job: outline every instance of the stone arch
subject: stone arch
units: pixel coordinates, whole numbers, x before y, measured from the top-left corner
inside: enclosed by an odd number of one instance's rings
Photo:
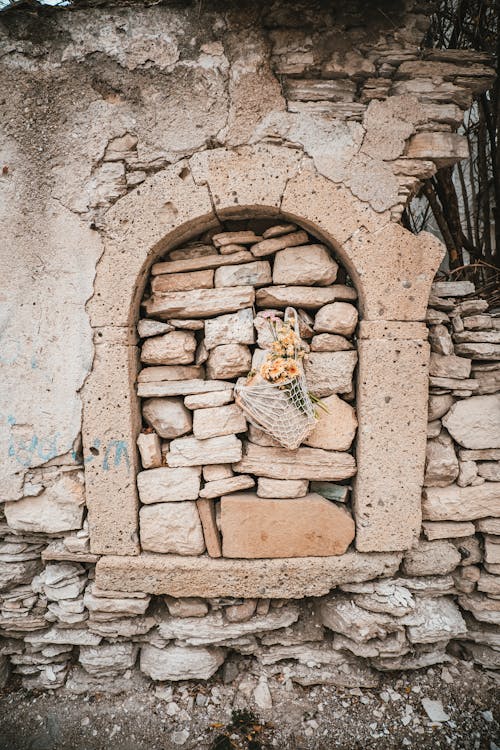
[[[104,230],[104,251],[98,265],[93,296],[87,305],[96,345],[94,366],[83,391],[83,440],[92,552],[105,555],[137,555],[139,551],[137,528],[136,455],[135,440],[140,424],[134,385],[138,362],[134,324],[145,281],[153,262],[170,248],[195,236],[226,218],[243,218],[263,214],[291,219],[334,248],[357,287],[360,305],[358,399],[359,428],[357,453],[358,473],[355,489],[356,543],[358,551],[406,550],[414,542],[420,522],[420,495],[425,453],[428,348],[424,318],[431,283],[443,254],[441,244],[429,234],[414,235],[391,221],[387,212],[378,214],[352,196],[348,189],[316,173],[300,151],[281,146],[259,145],[234,150],[216,149],[198,154],[155,175],[108,210]]]

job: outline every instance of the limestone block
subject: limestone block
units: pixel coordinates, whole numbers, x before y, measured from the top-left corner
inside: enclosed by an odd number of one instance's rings
[[[169,645],[162,649],[146,643],[141,649],[140,660],[140,670],[155,681],[175,681],[191,679],[198,680],[207,680],[214,674],[224,661],[224,652],[220,649],[196,648],[183,646]]]
[[[443,417],[450,409],[454,402],[453,398],[450,394],[436,395],[429,395],[428,408],[428,418],[429,422]]]
[[[368,611],[360,607],[348,597],[335,595],[323,599],[319,606],[321,622],[329,629],[346,636],[358,643],[363,643],[375,638],[385,638],[392,633],[404,630],[399,619],[388,614]]]
[[[205,549],[205,545],[201,523],[195,502],[177,502],[175,503],[164,503],[141,507],[139,514],[141,548],[146,551],[186,555],[201,555]]]
[[[488,331],[471,331],[459,332],[455,334],[454,339],[456,343],[485,343],[500,344],[500,330],[490,330]]]
[[[358,320],[358,314],[357,310],[353,305],[343,302],[334,302],[334,303],[326,305],[320,309],[316,315],[314,325],[314,331],[321,333],[333,333],[348,336],[354,333]]]
[[[424,480],[424,485],[428,487],[436,486],[441,487],[449,485],[458,477],[459,471],[459,465],[457,457],[455,453],[453,442],[449,435],[443,431],[438,437],[427,441],[426,454],[426,464]]]
[[[349,450],[356,434],[357,424],[355,409],[349,404],[334,394],[323,399],[323,404],[326,410],[318,409],[318,419],[316,427],[302,443],[315,448],[320,448],[328,450],[345,451]]]
[[[181,292],[158,293],[152,296],[145,305],[148,316],[157,317],[162,319],[176,317],[180,319],[193,318],[203,318],[233,312],[250,306],[254,303],[255,295],[254,287],[249,286],[240,286],[214,289],[196,290]]]
[[[106,676],[116,676],[128,669],[133,667],[137,658],[138,646],[131,642],[122,642],[113,644],[109,643],[97,646],[80,646],[78,660],[88,674]]]
[[[358,356],[356,351],[342,351],[338,352],[311,352],[305,357],[304,368],[309,389],[316,397],[323,398],[336,393],[348,393],[352,391],[352,380],[354,369],[357,363]]]
[[[308,494],[309,481],[304,479],[292,480],[283,480],[260,477],[258,480],[257,494],[259,497],[280,499],[278,498],[292,498],[303,497]]]
[[[213,558],[219,558],[222,554],[220,534],[216,521],[216,515],[215,504],[211,498],[202,498],[197,501],[197,507],[202,525],[205,542],[208,554]]]
[[[228,622],[243,622],[247,621],[252,617],[256,610],[257,604],[257,599],[246,599],[241,604],[231,605],[225,608],[225,616]]]
[[[191,431],[192,425],[192,417],[191,413],[184,405],[182,398],[151,398],[144,401],[142,407],[142,412],[144,420],[153,428],[160,437],[167,439],[176,438]]]
[[[500,543],[495,543],[486,538],[484,545],[485,560],[488,564],[495,565],[500,564]]]
[[[355,483],[354,501],[357,530],[356,544],[358,549],[365,551],[409,548],[419,533],[421,517],[421,490],[425,462],[428,385],[427,367],[429,352],[428,344],[422,341],[381,339],[359,341],[360,361],[358,378],[359,388],[357,407],[358,426],[357,447],[358,472]]]
[[[189,380],[149,382],[139,383],[137,387],[137,396],[144,398],[157,398],[181,396],[225,391],[232,394],[232,390],[233,384],[225,381],[218,380],[188,379]]]
[[[140,433],[137,439],[137,443],[141,459],[142,467],[145,469],[150,469],[160,467],[162,462],[161,445],[159,437],[156,433]]]
[[[215,287],[253,286],[254,287],[264,286],[272,283],[271,264],[267,261],[256,261],[251,263],[221,267],[215,272]]]
[[[157,275],[152,278],[151,286],[153,293],[162,292],[188,291],[198,289],[209,289],[214,287],[214,271],[210,269],[208,270],[195,271],[173,274],[175,273]]]
[[[476,393],[478,395],[485,395],[497,393],[500,389],[500,369],[491,372],[473,371],[473,378],[478,382],[478,387]]]
[[[352,342],[342,336],[328,333],[324,333],[313,336],[311,343],[311,351],[316,352],[333,352],[350,350],[354,348]]]
[[[474,524],[470,522],[455,522],[451,521],[433,522],[428,522],[424,521],[422,525],[424,534],[429,541],[440,539],[449,539],[472,536],[475,532]]]
[[[290,223],[286,223],[282,224],[276,224],[272,226],[265,230],[262,234],[263,239],[267,239],[279,236],[293,232],[297,231],[297,225]]]
[[[169,596],[165,596],[164,599],[168,609],[169,613],[172,617],[203,617],[209,613],[208,605],[203,599],[197,598],[174,598]]]
[[[477,587],[479,591],[496,596],[500,596],[500,576],[496,576],[481,572],[477,583]]]
[[[273,271],[272,283],[276,285],[284,284],[295,285],[311,285],[328,286],[334,282],[337,276],[338,264],[333,260],[329,251],[324,245],[311,244],[313,245],[302,245],[281,250],[275,255]],[[290,237],[294,235],[286,235]]]
[[[257,290],[256,299],[258,307],[277,308],[284,308],[291,306],[308,310],[316,310],[327,304],[340,300],[350,301],[358,298],[355,288],[338,284],[327,287],[289,286],[280,285],[267,287]]]
[[[166,366],[153,366],[141,369],[137,377],[137,383],[173,381],[195,379],[204,379],[204,367],[196,365],[185,366],[177,365]]]
[[[460,554],[452,543],[442,540],[436,541],[420,541],[416,547],[406,552],[403,561],[403,572],[407,575],[411,576],[442,575],[448,574],[452,571],[460,564],[461,558]]]
[[[457,638],[465,635],[467,631],[466,624],[456,604],[449,598],[442,597],[438,598],[426,598],[416,597],[414,610],[400,621],[407,626],[407,636],[409,641],[414,644],[423,643],[435,643],[453,638]]]
[[[302,230],[296,232],[273,238],[263,240],[253,245],[250,249],[252,253],[255,257],[261,257],[271,255],[282,249],[289,248],[306,244],[309,239],[307,233]]]
[[[200,487],[201,467],[186,467],[172,468],[162,467],[140,472],[137,477],[139,496],[142,503],[147,504],[162,502],[176,502],[197,499]]]
[[[454,344],[448,329],[442,325],[437,325],[430,328],[429,341],[430,342],[432,351],[443,356],[452,356],[454,352]]]
[[[57,533],[74,529],[80,529],[82,525],[85,499],[83,476],[82,472],[71,472],[63,475],[55,483],[48,487],[38,496],[26,497],[18,501],[6,502],[4,506],[6,520],[9,527],[18,531],[26,531],[46,533]]]
[[[204,440],[199,440],[193,437],[187,437],[174,440],[170,443],[167,459],[168,465],[172,467],[185,466],[194,466],[208,464],[226,464],[240,461],[242,454],[242,443],[233,435],[210,438]]]
[[[310,494],[303,498],[283,499],[263,499],[252,493],[239,493],[221,497],[221,531],[223,539],[223,556],[231,558],[257,558],[298,557],[340,555],[344,553],[354,537],[355,529],[351,516],[344,510],[318,495]]]
[[[212,246],[211,253],[206,255],[198,255],[192,258],[184,258],[171,261],[160,262],[153,265],[150,273],[154,276],[166,274],[185,273],[201,270],[210,269],[215,269],[223,266],[246,262],[254,260],[253,255],[248,251],[243,251],[227,256],[218,255]]]
[[[500,518],[484,518],[477,521],[475,525],[477,530],[481,532],[491,534],[500,535]]]
[[[193,243],[189,243],[187,246],[178,248],[169,252],[169,259],[173,261],[176,260],[182,260],[214,255],[214,246],[211,244],[205,244],[201,242],[194,241]]]
[[[433,352],[430,357],[429,374],[433,376],[451,378],[469,378],[471,370],[471,361],[465,358],[458,357],[453,355],[447,356],[443,356]]]
[[[4,562],[0,562],[0,591],[4,591],[23,584],[30,584],[35,575],[39,573],[42,568],[42,561],[40,559],[8,563]]]
[[[496,482],[500,482],[500,461],[494,462],[481,462],[478,466],[478,475],[489,481]]]
[[[252,356],[248,347],[241,344],[225,344],[216,347],[210,351],[207,363],[207,373],[210,378],[219,379],[233,379],[247,374],[251,368],[252,360]]]
[[[141,351],[141,361],[147,364],[156,365],[176,365],[189,364],[193,362],[196,348],[196,340],[193,333],[181,331],[173,331],[161,336],[149,338],[144,342]]]
[[[84,596],[84,606],[92,613],[109,614],[114,617],[118,617],[128,615],[141,615],[145,613],[149,605],[150,597],[141,598],[131,597],[127,597],[126,593],[122,593],[122,598],[112,597],[98,597],[93,594],[93,590],[87,589]]]
[[[211,464],[203,467],[203,479],[207,482],[217,481],[223,479],[227,479],[234,476],[234,472],[229,464]]]
[[[472,449],[491,449],[500,448],[500,394],[476,396],[456,402],[443,419],[443,423],[456,441],[465,448]]]
[[[205,320],[205,336],[204,340],[207,350],[210,350],[217,346],[237,343],[242,344],[253,344],[255,341],[253,322],[253,312],[251,308],[247,308],[235,313],[217,317]]]
[[[309,479],[333,481],[352,477],[356,472],[354,457],[347,453],[327,451],[308,447],[301,447],[293,451],[282,448],[268,448],[250,443],[246,443],[243,457],[233,467],[237,472],[254,474],[259,477],[267,477],[273,479]]]
[[[184,398],[184,403],[187,408],[194,410],[217,407],[225,405],[233,401],[234,399],[234,393],[232,389],[226,389],[226,390],[207,393],[189,395]]]
[[[469,281],[446,281],[442,282],[434,282],[432,285],[431,290],[433,294],[439,297],[457,297],[466,296],[475,292],[475,287],[473,283]]]
[[[496,600],[476,593],[471,594],[459,597],[458,601],[461,607],[471,612],[476,620],[498,626],[500,625],[500,600]]]
[[[326,594],[334,587],[348,582],[370,580],[377,577],[386,577],[395,574],[401,562],[401,553],[370,553],[348,552],[344,555],[325,558],[309,558],[253,560],[230,560],[158,555],[142,555],[138,557],[102,556],[96,565],[96,581],[100,588],[137,590],[146,588],[150,593],[177,596],[203,596],[207,597],[230,596],[249,598],[257,597],[278,598],[301,598],[305,596],[320,596]]]
[[[456,353],[478,360],[494,360],[496,361],[500,359],[500,344],[480,343],[457,343],[455,347]]]
[[[464,318],[464,328],[467,330],[479,330],[483,331],[495,328],[495,324],[496,320],[489,315],[485,315],[477,314],[479,315],[472,314]]]
[[[193,433],[195,438],[204,440],[208,438],[240,433],[246,431],[247,425],[245,417],[242,411],[235,403],[223,406],[196,410],[193,413]]]
[[[445,132],[421,132],[412,136],[409,143],[406,154],[408,158],[426,159],[434,161],[438,167],[448,166],[468,157],[469,153],[468,143],[466,137],[455,133]]]
[[[460,450],[459,453],[460,459],[466,461],[496,461],[500,460],[500,449],[479,449],[475,450]]]
[[[174,327],[168,323],[146,319],[140,319],[137,324],[137,333],[140,338],[146,338],[151,336],[155,336],[167,333],[174,330]]]
[[[205,498],[213,498],[220,497],[229,493],[236,492],[253,487],[255,483],[254,479],[248,475],[243,475],[239,474],[228,478],[207,482],[204,487],[200,492],[200,497]]]

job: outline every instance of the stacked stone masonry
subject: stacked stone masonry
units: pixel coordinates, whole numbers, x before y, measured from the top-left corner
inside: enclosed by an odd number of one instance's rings
[[[483,346],[500,326],[485,301],[474,296],[470,283],[435,283],[426,317],[431,345],[427,457],[422,502],[423,519],[420,541],[404,554],[367,554],[363,566],[349,553],[338,558],[346,564],[328,594],[297,599],[204,597],[153,596],[140,590],[126,591],[99,588],[95,581],[95,556],[90,551],[80,468],[72,465],[47,489],[42,488],[55,476],[49,467],[32,479],[33,497],[6,504],[0,551],[0,619],[3,680],[11,669],[28,688],[63,689],[75,693],[96,690],[134,690],[153,682],[208,678],[242,659],[253,659],[260,674],[272,681],[285,671],[291,680],[301,685],[376,686],[378,671],[419,668],[446,661],[448,653],[459,653],[490,670],[500,667],[500,475],[500,352]],[[148,468],[141,472],[144,508],[178,507],[211,501],[206,491],[200,498],[201,471],[190,466],[175,467],[174,486],[148,480],[148,472],[158,471],[168,455],[167,438],[145,430],[139,438],[140,454]],[[258,477],[259,498],[297,495],[297,502],[309,502],[308,489],[329,496],[332,486],[329,482]],[[215,393],[227,396],[231,388],[182,395],[189,405],[184,430],[192,430],[192,412],[232,405],[210,406]],[[246,475],[231,472],[226,464],[209,464],[206,486]],[[145,319],[138,325],[145,341],[164,336],[165,323]],[[202,364],[151,365],[166,368],[202,368]],[[181,319],[176,330],[189,331],[194,320]],[[336,484],[332,495],[336,503],[347,500]],[[214,525],[214,515],[206,510],[199,517]],[[139,378],[142,383],[184,382]],[[217,532],[205,542],[217,549]],[[206,545],[199,529],[199,552]],[[217,420],[200,424],[217,427]],[[306,572],[312,558],[304,560]],[[159,430],[169,429],[167,420]]]

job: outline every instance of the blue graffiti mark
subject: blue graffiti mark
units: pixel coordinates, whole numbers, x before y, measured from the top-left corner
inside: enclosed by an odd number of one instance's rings
[[[115,449],[114,456],[114,467],[117,467],[121,464],[122,456],[129,471],[130,467],[130,461],[127,446],[124,440],[112,440],[106,448],[102,465],[103,469],[107,472],[110,468],[110,460],[113,449]]]

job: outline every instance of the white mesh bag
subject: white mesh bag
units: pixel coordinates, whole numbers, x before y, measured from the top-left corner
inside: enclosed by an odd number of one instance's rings
[[[273,437],[284,447],[291,450],[295,450],[313,429],[316,424],[315,409],[308,392],[307,384],[303,369],[302,362],[298,359],[299,371],[298,376],[283,381],[278,385],[271,383],[259,374],[252,377],[247,381],[238,383],[235,387],[235,400],[252,424]],[[292,322],[296,336],[300,341],[297,312],[292,308],[287,308],[285,315],[285,322]]]

